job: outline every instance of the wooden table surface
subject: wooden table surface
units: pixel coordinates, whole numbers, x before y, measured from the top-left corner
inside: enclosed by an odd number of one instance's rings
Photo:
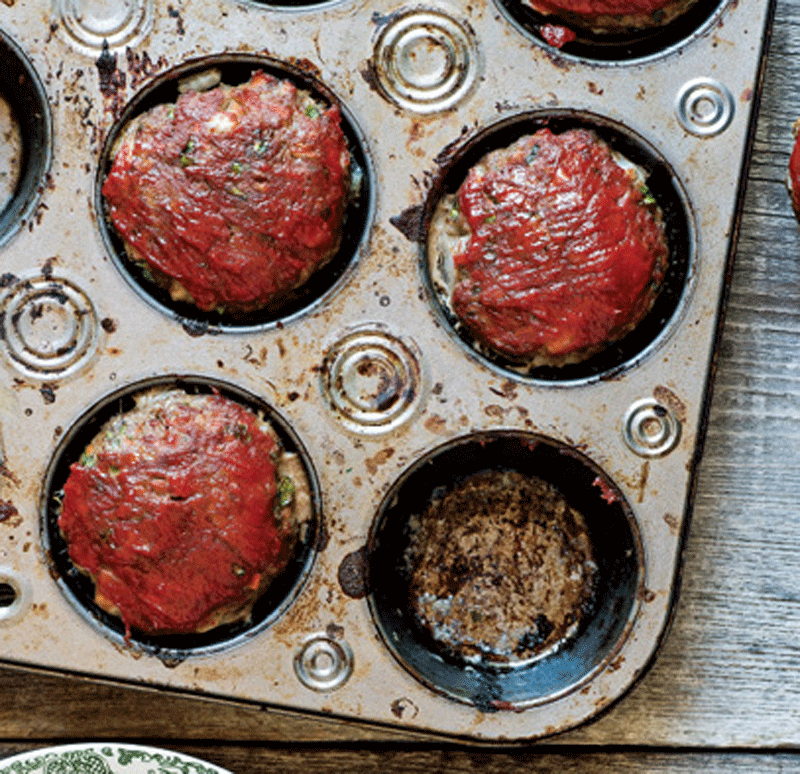
[[[194,754],[240,774],[260,772],[457,772],[521,770],[535,772],[800,772],[800,235],[784,188],[793,120],[800,115],[800,0],[778,0],[761,106],[705,448],[686,553],[682,590],[672,631],[653,669],[630,694],[597,722],[548,741],[521,747],[473,749],[393,732],[159,693],[7,668],[0,670],[0,756],[57,743],[100,739],[135,741]]]

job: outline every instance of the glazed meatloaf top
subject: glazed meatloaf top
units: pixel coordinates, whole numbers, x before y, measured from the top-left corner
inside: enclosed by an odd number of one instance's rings
[[[190,302],[205,311],[249,311],[272,307],[303,284],[336,253],[341,242],[344,216],[350,190],[349,153],[338,107],[321,105],[291,83],[258,70],[247,83],[235,86],[220,85],[208,91],[187,91],[173,104],[160,104],[130,123],[115,146],[113,163],[102,188],[113,227],[123,240],[129,256],[167,287],[173,299]]]
[[[668,262],[668,248],[661,213],[644,183],[642,174],[588,129],[574,129],[556,134],[546,127],[484,157],[472,167],[456,194],[440,202],[430,230],[429,251],[434,264],[443,265],[443,285],[449,286],[451,311],[480,346],[528,365],[560,365],[582,361],[632,330],[652,307]]]
[[[569,24],[583,27],[587,26],[601,32],[618,32],[626,29],[649,28],[663,25],[675,19],[687,11],[697,0],[524,0],[524,2],[539,13],[557,16]]]
[[[102,609],[121,618],[128,638],[133,628],[148,635],[200,633],[222,624],[247,619],[258,596],[284,568],[295,547],[299,520],[307,518],[308,493],[303,472],[295,456],[284,453],[269,425],[245,407],[218,394],[190,395],[178,389],[142,395],[133,410],[113,419],[99,433],[72,467],[65,485],[59,523],[72,563],[95,582],[95,601]]]

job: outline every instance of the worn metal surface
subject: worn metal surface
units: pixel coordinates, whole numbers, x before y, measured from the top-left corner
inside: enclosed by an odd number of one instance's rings
[[[533,738],[563,730],[593,716],[621,696],[652,659],[670,619],[704,415],[729,252],[735,234],[739,187],[771,4],[723,3],[699,32],[677,48],[630,63],[591,64],[543,47],[519,31],[494,4],[429,3],[413,25],[416,6],[383,7],[371,2],[325,4],[312,9],[284,10],[234,3],[67,3],[46,9],[18,0],[3,9],[2,27],[34,65],[46,96],[37,121],[51,135],[28,155],[50,169],[35,180],[39,204],[11,228],[1,255],[3,329],[0,512],[0,658],[7,661],[483,740]],[[177,661],[136,653],[88,624],[61,593],[43,549],[40,530],[46,472],[60,440],[85,412],[111,392],[144,379],[182,374],[220,379],[263,399],[286,420],[306,449],[320,483],[325,538],[299,597],[271,627],[231,649]],[[373,191],[368,234],[341,280],[309,311],[259,330],[206,332],[166,314],[135,292],[108,255],[99,224],[95,187],[104,139],[130,98],[157,77],[191,59],[223,52],[266,55],[310,73],[341,99],[363,139]],[[473,433],[500,430],[544,435],[585,455],[626,503],[639,547],[637,589],[623,637],[589,673],[516,713],[503,703],[477,706],[444,698],[413,677],[386,650],[371,615],[362,570],[372,522],[386,493],[411,464],[444,444]],[[673,318],[635,363],[608,376],[559,383],[532,381],[481,361],[449,330],[428,289],[420,247],[391,223],[407,224],[420,212],[442,153],[502,119],[558,107],[622,127],[666,159],[685,202],[690,229],[690,272]],[[387,404],[382,384],[409,384]],[[379,82],[389,63],[403,81]]]

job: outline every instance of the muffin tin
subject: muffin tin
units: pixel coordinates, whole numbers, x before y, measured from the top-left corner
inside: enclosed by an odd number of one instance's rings
[[[419,730],[475,742],[528,740],[558,733],[598,715],[633,686],[654,658],[673,613],[730,266],[773,3],[701,3],[667,29],[615,38],[581,33],[559,50],[543,42],[541,23],[512,2],[382,4],[371,0],[279,5],[217,1],[61,0],[47,10],[16,0],[4,10],[2,95],[8,199],[0,219],[0,402],[0,659],[7,662],[266,706]],[[233,320],[198,313],[153,293],[128,264],[106,220],[100,190],[112,139],[125,119],[172,93],[177,79],[211,67],[233,80],[258,67],[301,83],[323,99],[341,103],[346,133],[364,181],[348,218],[344,246],[328,272],[280,313]],[[123,638],[117,623],[92,606],[91,589],[69,564],[55,521],[64,472],[98,422],[129,405],[132,394],[155,385],[198,391],[215,389],[263,410],[304,463],[311,482],[314,517],[289,574],[255,613],[252,625],[193,639]],[[425,246],[426,229],[437,200],[481,152],[542,126],[589,126],[644,165],[653,194],[667,214],[671,260],[666,290],[647,322],[621,343],[582,365],[525,371],[483,353],[458,330],[442,301]],[[557,486],[584,515],[598,568],[594,599],[562,646],[533,658],[498,663],[452,658],[419,630],[405,603],[402,550],[411,518],[431,499],[469,475],[489,469],[536,475]]]

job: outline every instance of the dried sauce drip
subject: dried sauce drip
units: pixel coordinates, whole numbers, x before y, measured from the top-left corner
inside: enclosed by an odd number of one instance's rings
[[[95,581],[95,603],[123,620],[128,638],[133,628],[148,634],[190,633],[248,617],[254,601],[289,560],[296,538],[297,527],[291,509],[296,483],[279,475],[278,462],[281,450],[269,426],[244,407],[217,394],[190,396],[178,391],[146,396],[135,409],[110,421],[69,470],[59,521],[73,563]]]
[[[497,471],[477,474],[429,505],[426,512],[412,519],[410,545],[405,554],[410,580],[410,605],[419,622],[448,650],[464,658],[506,663],[533,658],[556,647],[573,632],[592,599],[597,568],[584,519],[551,484],[516,472]]]
[[[629,332],[650,311],[664,275],[669,253],[660,211],[637,173],[590,130],[577,129],[556,134],[544,128],[506,148],[489,153],[469,173],[455,200],[443,201],[444,231],[449,232],[454,276],[451,300],[453,312],[479,342],[508,357],[551,365],[579,362]]]
[[[322,107],[290,83],[257,71],[248,83],[235,87],[221,86],[205,92],[187,91],[172,105],[159,105],[126,128],[102,191],[108,203],[110,218],[134,260],[141,262],[167,287],[174,300],[188,301],[205,311],[249,311],[268,307],[298,287],[335,254],[340,246],[345,209],[350,191],[349,156],[338,107]]]

